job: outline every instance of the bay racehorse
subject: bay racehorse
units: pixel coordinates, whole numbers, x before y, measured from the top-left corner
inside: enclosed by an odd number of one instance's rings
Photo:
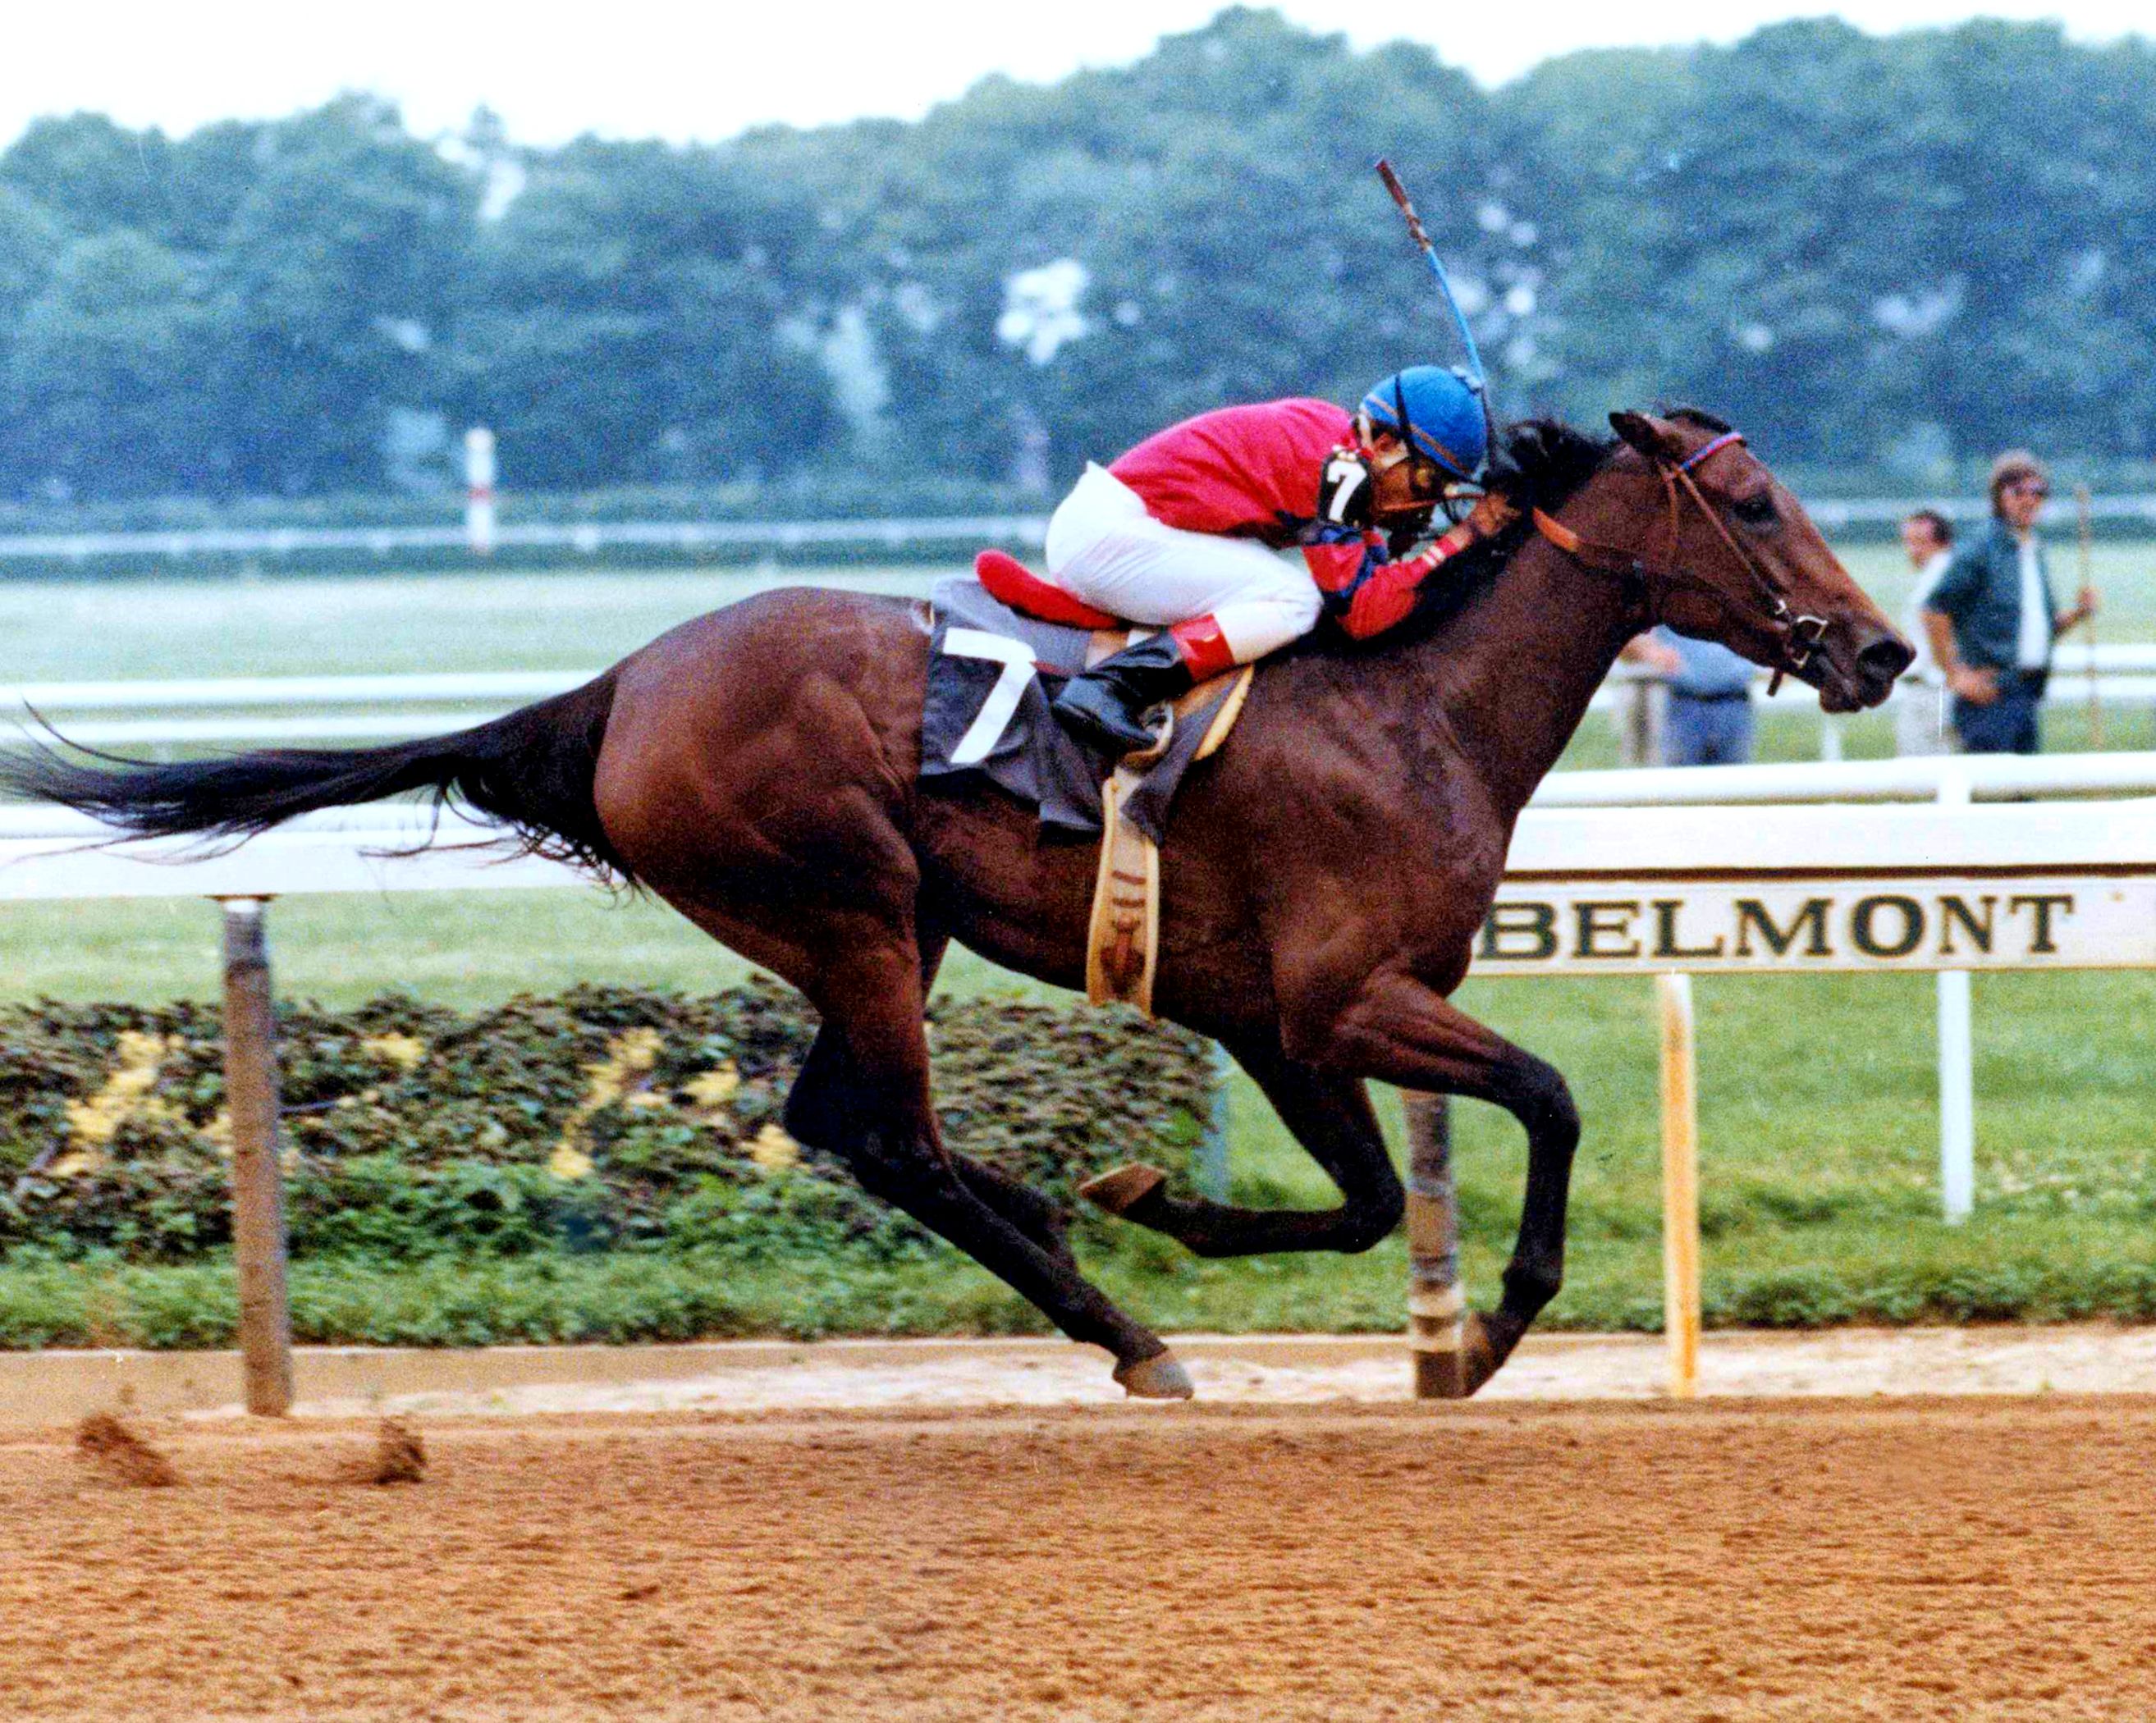
[[[1580,1120],[1561,1074],[1448,1003],[1497,887],[1516,818],[1575,730],[1625,641],[1660,620],[1813,684],[1833,711],[1881,703],[1912,654],[1840,565],[1794,498],[1733,433],[1705,413],[1613,414],[1614,441],[1536,421],[1507,432],[1491,485],[1522,510],[1516,523],[1454,564],[1419,615],[1363,649],[1309,644],[1263,665],[1229,746],[1186,779],[1164,852],[1158,1011],[1224,1044],[1340,1190],[1334,1208],[1258,1211],[1173,1192],[1147,1172],[1111,1177],[1111,1207],[1204,1255],[1369,1248],[1399,1223],[1404,1196],[1364,1090],[1367,1079],[1497,1103],[1518,1119],[1529,1148],[1522,1219],[1497,1309],[1470,1320],[1465,1374],[1471,1391],[1493,1373],[1561,1284],[1568,1189]],[[1065,1243],[1065,1215],[1037,1192],[943,1146],[932,1102],[922,1005],[949,940],[1050,983],[1081,986],[1095,854],[1091,844],[1045,838],[1030,808],[971,779],[918,777],[929,619],[918,602],[796,588],[764,593],[675,628],[582,688],[457,734],[360,751],[267,751],[192,762],[95,764],[41,748],[0,764],[0,787],[91,812],[131,835],[248,836],[304,812],[414,792],[454,798],[512,828],[523,846],[637,882],[723,943],[800,987],[822,1020],[784,1114],[795,1138],[844,1158],[863,1185],[976,1258],[1076,1339],[1105,1346],[1132,1393],[1187,1395],[1188,1378],[1161,1341],[1090,1285]]]

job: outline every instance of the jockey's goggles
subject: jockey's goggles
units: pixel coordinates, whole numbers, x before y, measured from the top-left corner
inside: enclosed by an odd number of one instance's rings
[[[1402,438],[1401,452],[1386,467],[1404,464],[1407,466],[1409,492],[1415,503],[1442,509],[1451,523],[1457,524],[1465,520],[1484,494],[1483,488],[1464,479]]]

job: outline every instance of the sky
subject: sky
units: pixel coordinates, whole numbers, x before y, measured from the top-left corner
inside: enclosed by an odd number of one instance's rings
[[[580,133],[716,141],[757,124],[818,125],[873,115],[914,119],[994,72],[1037,83],[1143,57],[1160,36],[1201,26],[1220,0],[77,0],[13,10],[0,65],[0,141],[13,140],[33,117],[84,109],[178,133],[216,119],[280,116],[357,88],[394,99],[418,133],[454,131],[481,104],[494,109],[517,141],[552,146]],[[1399,36],[1423,42],[1488,85],[1510,80],[1543,58],[1580,48],[1735,40],[1767,22],[1833,11],[1870,32],[1958,23],[1972,15],[2061,19],[2076,38],[2105,40],[2151,24],[2148,0],[1845,0],[1840,6],[1774,0],[1659,0],[1654,7],[1517,0],[1499,6],[1343,3],[1343,0],[1281,0],[1276,9],[1312,29],[1345,32],[1358,48]]]

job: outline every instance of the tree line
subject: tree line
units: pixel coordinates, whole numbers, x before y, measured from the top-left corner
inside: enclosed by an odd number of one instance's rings
[[[921,121],[758,131],[711,147],[583,138],[553,151],[519,148],[483,113],[460,137],[415,137],[391,106],[360,95],[280,121],[226,121],[175,138],[85,114],[38,121],[0,156],[0,497],[280,496],[440,488],[452,482],[454,432],[481,421],[497,429],[506,483],[522,490],[747,481],[837,498],[930,483],[1041,490],[1188,412],[1294,392],[1350,400],[1385,370],[1451,352],[1445,320],[1368,163],[1383,152],[1401,169],[1460,285],[1507,413],[1553,413],[1593,423],[1610,407],[1689,399],[1732,417],[1776,460],[1929,480],[2008,443],[2132,462],[2156,452],[2156,48],[2070,43],[2055,25],[1985,23],[1876,38],[1823,19],[1773,26],[1732,47],[1573,53],[1494,91],[1404,43],[1361,52],[1261,11],[1233,9],[1132,65],[1034,87],[994,77]]]

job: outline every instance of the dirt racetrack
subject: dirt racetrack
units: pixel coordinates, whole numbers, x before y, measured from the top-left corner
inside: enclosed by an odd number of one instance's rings
[[[0,1435],[0,1714],[49,1717],[925,1719],[1875,1719],[2148,1718],[2156,1705],[2156,1400],[2050,1397],[1676,1406],[1116,1408],[925,1413],[464,1418],[427,1422],[424,1483],[363,1484],[376,1445],[372,1423],[143,1423],[178,1469],[175,1487],[129,1488],[95,1470],[65,1429]]]

